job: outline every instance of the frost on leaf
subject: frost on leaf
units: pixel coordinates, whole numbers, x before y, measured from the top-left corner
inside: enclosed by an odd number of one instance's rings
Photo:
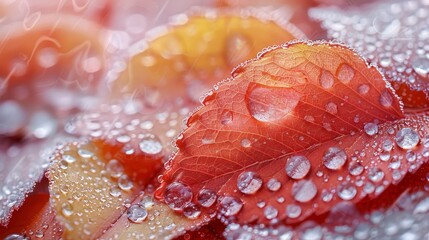
[[[376,68],[367,65],[366,61],[347,47],[337,44],[318,42],[303,43],[295,42],[261,53],[258,58],[239,67],[233,73],[233,79],[220,84],[218,89],[203,101],[204,106],[193,114],[188,121],[188,127],[176,143],[180,149],[168,165],[161,186],[155,195],[177,211],[183,212],[189,204],[198,205],[203,209],[202,216],[212,215],[217,210],[222,219],[234,218],[239,223],[272,223],[282,219],[288,222],[298,222],[313,214],[324,213],[337,203],[343,201],[357,202],[366,196],[373,198],[383,192],[390,184],[399,182],[407,172],[416,170],[427,158],[426,148],[420,143],[427,132],[428,117],[424,116],[403,117],[399,100]]]
[[[284,22],[279,14],[271,14],[251,9],[237,11],[217,10],[205,10],[197,9],[187,15],[183,14],[175,17],[173,22],[166,27],[155,29],[149,32],[147,38],[131,48],[131,58],[126,68],[113,83],[113,89],[121,94],[125,93],[137,96],[141,96],[154,102],[161,100],[185,96],[197,102],[202,94],[218,81],[227,77],[231,69],[238,64],[255,56],[257,52],[267,46],[278,44],[297,38],[304,38],[303,34],[292,25]]]
[[[378,65],[388,81],[392,82],[395,89],[402,88],[403,83],[409,85],[412,90],[419,91],[429,92],[429,62],[427,46],[429,43],[429,30],[427,27],[429,23],[429,5],[427,1],[423,0],[410,0],[408,1],[391,1],[385,2],[381,1],[355,9],[339,9],[334,7],[328,8],[317,8],[310,10],[310,14],[313,18],[321,21],[324,28],[327,29],[329,37],[345,43],[351,46],[367,57],[368,60]],[[429,107],[426,99],[417,100],[408,99],[413,97],[414,93],[410,94],[408,90],[408,93],[404,98],[404,102],[406,106],[416,107]],[[399,95],[403,95],[407,93],[401,89]]]

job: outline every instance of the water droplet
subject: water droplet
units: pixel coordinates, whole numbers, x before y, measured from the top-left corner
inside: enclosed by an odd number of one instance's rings
[[[192,190],[187,186],[181,183],[177,182],[172,182],[174,183],[169,184],[164,193],[164,199],[166,203],[171,209],[176,210],[182,210],[185,206],[186,205],[191,202],[193,195]]]
[[[323,69],[320,77],[319,82],[322,87],[326,89],[332,88],[332,87],[334,84],[334,79],[333,75],[329,72]]]
[[[111,177],[117,178],[121,176],[123,173],[124,169],[122,165],[118,160],[114,159],[112,159],[107,163],[106,168],[107,172],[109,173]]]
[[[347,159],[347,156],[343,149],[342,149],[338,147],[330,147],[324,154],[323,159],[323,163],[326,168],[333,170],[337,170],[341,168],[345,163]]]
[[[368,177],[371,181],[376,182],[380,182],[384,177],[384,172],[380,169],[376,167],[375,167],[368,169]]]
[[[76,158],[70,155],[63,155],[62,158],[63,160],[69,163],[72,163],[76,161]]]
[[[151,209],[155,204],[154,199],[153,201],[153,197],[149,196],[144,196],[141,202],[140,201],[140,205],[146,208],[147,209]]]
[[[366,123],[364,126],[364,131],[365,131],[367,135],[372,136],[378,133],[378,125],[374,123]]]
[[[239,200],[233,197],[229,196],[226,196],[222,198],[219,205],[220,209],[220,213],[227,217],[236,215],[242,209],[243,205],[243,203]]]
[[[253,194],[257,192],[261,187],[263,182],[262,181],[261,177],[257,174],[253,172],[249,171],[247,171],[240,174],[237,179],[237,186],[240,191],[245,194]]]
[[[353,78],[355,74],[355,70],[350,66],[347,64],[343,64],[339,67],[338,74],[338,79],[342,82],[346,84],[348,84]]]
[[[268,189],[269,190],[274,192],[279,190],[280,189],[282,184],[277,179],[273,178],[272,178],[270,179],[269,179],[266,185]]]
[[[221,123],[223,125],[228,125],[232,123],[233,119],[233,113],[230,111],[227,110],[223,111],[220,117]]]
[[[300,206],[295,204],[289,204],[286,208],[286,215],[290,218],[296,218],[300,216],[302,211]]]
[[[386,161],[390,160],[391,155],[390,154],[389,152],[384,152],[380,153],[380,157],[379,155],[381,161]]]
[[[83,158],[90,158],[94,156],[94,153],[86,149],[80,148],[78,150],[78,155]]]
[[[292,187],[292,194],[295,200],[299,202],[307,202],[311,200],[316,196],[317,192],[317,188],[315,184],[310,180],[301,180],[299,181],[294,183]]]
[[[363,84],[359,86],[358,89],[359,94],[364,95],[368,93],[370,89],[370,87],[368,85],[364,84]]]
[[[278,210],[273,206],[269,206],[271,205],[265,207],[264,212],[265,217],[269,220],[276,218],[278,214]]]
[[[26,235],[15,234],[11,234],[7,236],[3,239],[6,240],[28,240],[30,239],[25,236]]]
[[[198,201],[201,206],[206,207],[211,207],[215,202],[217,197],[215,192],[211,190],[207,189],[203,189],[199,192],[198,197]]]
[[[332,102],[330,102],[326,104],[325,109],[327,112],[334,115],[338,113],[338,108],[336,104]]]
[[[131,180],[129,180],[129,178],[125,175],[121,175],[118,180],[118,185],[122,190],[126,191],[130,190],[133,186],[133,184]]]
[[[364,168],[361,163],[357,162],[354,162],[350,163],[350,164],[348,169],[350,174],[355,176],[359,175],[363,172]]]
[[[28,127],[33,136],[39,139],[43,139],[48,137],[55,133],[57,129],[58,124],[56,119],[49,113],[45,111],[38,111],[31,116],[31,119],[29,124]]]
[[[393,148],[393,143],[390,139],[386,139],[382,144],[382,148],[383,150],[388,152],[392,150]]]
[[[247,95],[247,104],[249,111],[254,118],[259,121],[264,122],[272,122],[277,121],[284,118],[294,110],[298,103],[302,95],[290,88],[281,88],[269,87],[261,85],[255,85],[250,84]]]
[[[121,195],[122,193],[120,188],[116,186],[112,186],[110,189],[110,192],[109,192],[111,196],[116,197],[122,196]]]
[[[304,156],[293,156],[287,160],[286,167],[286,172],[288,176],[294,179],[301,179],[305,177],[309,172],[311,165],[309,160]]]
[[[416,159],[417,158],[416,153],[411,150],[408,150],[405,156],[407,161],[410,162],[414,162]]]
[[[420,57],[413,60],[412,65],[414,72],[416,72],[420,77],[425,78],[425,79],[429,77],[428,72],[429,74],[429,59],[426,57]]]
[[[395,137],[395,141],[397,145],[403,149],[411,149],[415,147],[419,143],[420,139],[418,134],[413,129],[409,128],[402,128],[402,129],[398,131]]]
[[[241,146],[245,148],[247,148],[251,147],[251,141],[248,139],[246,138],[241,141]]]
[[[26,121],[26,118],[24,110],[19,104],[14,101],[5,101],[1,103],[0,104],[0,134],[13,134],[17,131],[24,126],[24,122]]]
[[[134,223],[141,223],[147,218],[148,214],[147,209],[137,204],[135,204],[128,208],[127,213],[128,220]]]
[[[340,198],[346,201],[353,199],[356,195],[357,194],[357,190],[355,186],[349,182],[343,182],[345,183],[341,183],[337,188],[337,193]]]
[[[391,94],[388,90],[383,90],[383,91],[380,96],[379,101],[382,106],[387,108],[392,106],[393,102],[393,98]]]
[[[73,213],[73,209],[72,205],[66,202],[67,203],[63,203],[62,206],[62,214],[66,217],[68,217],[72,215]]]
[[[140,141],[139,146],[140,150],[146,155],[151,156],[157,156],[162,153],[163,147],[163,146],[159,138],[153,135],[148,135],[150,136],[146,136]]]
[[[199,217],[201,213],[200,207],[192,203],[188,203],[183,209],[183,215],[190,219],[195,219]]]
[[[127,135],[121,135],[117,137],[116,140],[117,141],[120,143],[127,143],[131,141],[131,137]]]

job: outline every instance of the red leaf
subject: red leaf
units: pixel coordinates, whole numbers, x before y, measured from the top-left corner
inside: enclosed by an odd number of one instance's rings
[[[419,144],[420,136],[427,132],[427,116],[403,117],[401,104],[377,68],[370,66],[357,54],[346,47],[338,44],[296,42],[264,52],[255,60],[241,66],[233,72],[233,79],[220,85],[215,92],[204,100],[204,107],[194,113],[188,121],[188,128],[177,142],[179,150],[168,166],[161,186],[155,195],[174,209],[180,211],[191,201],[206,207],[202,215],[212,213],[216,207],[222,217],[235,217],[239,223],[267,223],[285,219],[286,222],[297,222],[314,213],[319,214],[324,213],[341,200],[357,202],[365,196],[376,197],[390,184],[399,182],[406,172],[417,169],[427,158],[421,154],[425,149]],[[214,204],[209,204],[215,201],[206,192],[215,192],[219,200]]]

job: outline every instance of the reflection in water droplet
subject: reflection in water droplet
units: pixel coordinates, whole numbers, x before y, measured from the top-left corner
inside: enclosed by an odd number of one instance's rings
[[[191,202],[193,195],[192,190],[187,186],[181,183],[177,182],[172,182],[174,183],[169,184],[164,193],[164,199],[166,203],[171,209],[176,210],[182,210],[185,206],[186,205]]]
[[[419,143],[420,139],[418,134],[413,129],[409,128],[401,128],[397,133],[395,137],[395,141],[397,145],[403,149],[411,149],[415,147]]]
[[[211,190],[207,189],[203,189],[199,192],[198,197],[198,201],[201,206],[206,207],[211,207],[215,202],[217,197],[215,192]]]
[[[324,154],[323,159],[323,163],[326,168],[333,170],[337,170],[341,168],[345,163],[347,159],[347,156],[343,149],[342,149],[338,147],[330,147]]]
[[[353,78],[355,74],[355,70],[350,66],[347,64],[343,64],[339,67],[338,74],[338,79],[342,82],[346,84],[350,82]]]
[[[245,194],[253,194],[257,192],[260,189],[262,185],[262,181],[261,177],[257,174],[253,172],[249,171],[247,171],[240,174],[237,179],[237,186],[240,191]]]
[[[307,202],[311,200],[316,196],[317,192],[317,188],[315,184],[310,180],[301,180],[299,181],[294,183],[292,187],[292,194],[295,200],[299,202]]]
[[[332,87],[334,84],[334,79],[333,75],[329,72],[323,69],[320,77],[319,82],[322,87],[326,89],[332,88]]]
[[[147,218],[148,214],[147,209],[137,204],[133,204],[127,211],[127,216],[130,221],[134,223],[141,223]]]
[[[220,209],[220,213],[225,216],[227,216],[227,217],[236,215],[242,208],[243,207],[243,203],[239,200],[233,197],[229,196],[226,196],[222,198],[219,205]]]
[[[249,111],[254,118],[259,121],[264,122],[270,122],[277,121],[285,117],[293,111],[299,102],[302,95],[290,88],[281,88],[271,87],[260,85],[253,86],[250,84],[246,95],[247,99],[247,104]]]
[[[286,167],[286,172],[288,176],[294,179],[301,179],[305,177],[308,173],[310,169],[311,165],[309,160],[304,156],[293,156],[287,160]]]

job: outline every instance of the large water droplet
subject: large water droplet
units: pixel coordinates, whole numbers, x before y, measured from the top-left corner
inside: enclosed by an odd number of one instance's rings
[[[301,179],[305,177],[308,173],[310,169],[311,165],[309,160],[304,156],[293,156],[287,160],[286,167],[286,172],[288,176],[294,179]]]
[[[397,133],[395,137],[395,141],[397,145],[403,149],[411,149],[415,147],[419,143],[420,139],[418,133],[413,130],[414,129],[408,128],[401,128]]]
[[[127,211],[127,216],[130,221],[136,223],[141,223],[147,218],[148,214],[147,210],[144,207],[137,204],[133,204]]]
[[[295,204],[289,204],[286,208],[286,215],[290,218],[296,218],[300,216],[302,211],[300,206]]]
[[[330,147],[325,153],[323,157],[323,163],[326,168],[333,170],[337,170],[341,168],[345,163],[347,159],[347,156],[343,149],[342,149],[338,147]]]
[[[378,125],[374,123],[367,123],[364,125],[364,129],[367,135],[372,136],[378,133]]]
[[[333,75],[329,72],[323,69],[320,77],[319,82],[322,87],[326,89],[332,88],[332,87],[334,84],[334,79]]]
[[[237,179],[237,186],[240,191],[245,194],[253,194],[257,192],[261,187],[263,182],[262,181],[261,177],[257,174],[253,172],[249,171],[247,171],[240,174]]]
[[[220,209],[220,213],[227,217],[236,215],[242,208],[243,207],[243,203],[239,200],[233,197],[229,196],[226,196],[222,198],[219,205]]]
[[[355,74],[355,70],[350,66],[347,64],[343,64],[339,67],[338,74],[338,79],[342,82],[346,84],[350,82],[353,78]]]
[[[353,199],[356,195],[357,194],[357,190],[355,186],[349,182],[344,182],[339,185],[337,189],[337,193],[340,198],[346,201]]]
[[[429,74],[429,59],[425,57],[421,57],[414,59],[412,63],[413,70],[421,77],[423,78],[427,78],[429,77],[428,72]]]
[[[217,197],[215,192],[211,190],[207,189],[203,189],[199,192],[198,197],[198,201],[201,206],[206,207],[211,207],[215,202]]]
[[[145,154],[149,156],[157,156],[162,153],[163,147],[163,146],[161,142],[158,137],[157,137],[153,135],[152,135],[144,137],[140,142],[139,145],[140,150]]]
[[[277,121],[285,117],[294,110],[298,103],[302,95],[290,88],[285,88],[269,87],[257,84],[250,84],[248,90],[246,97],[247,97],[247,104],[249,111],[254,118],[259,121],[264,122],[270,122]]]
[[[307,202],[311,200],[316,196],[317,192],[317,188],[315,184],[310,180],[301,180],[299,181],[294,183],[292,187],[292,194],[295,200],[299,202]]]
[[[182,210],[185,206],[186,205],[191,202],[193,195],[192,190],[187,186],[181,183],[177,182],[173,182],[167,187],[164,193],[164,199],[166,203],[171,209],[176,210]]]

